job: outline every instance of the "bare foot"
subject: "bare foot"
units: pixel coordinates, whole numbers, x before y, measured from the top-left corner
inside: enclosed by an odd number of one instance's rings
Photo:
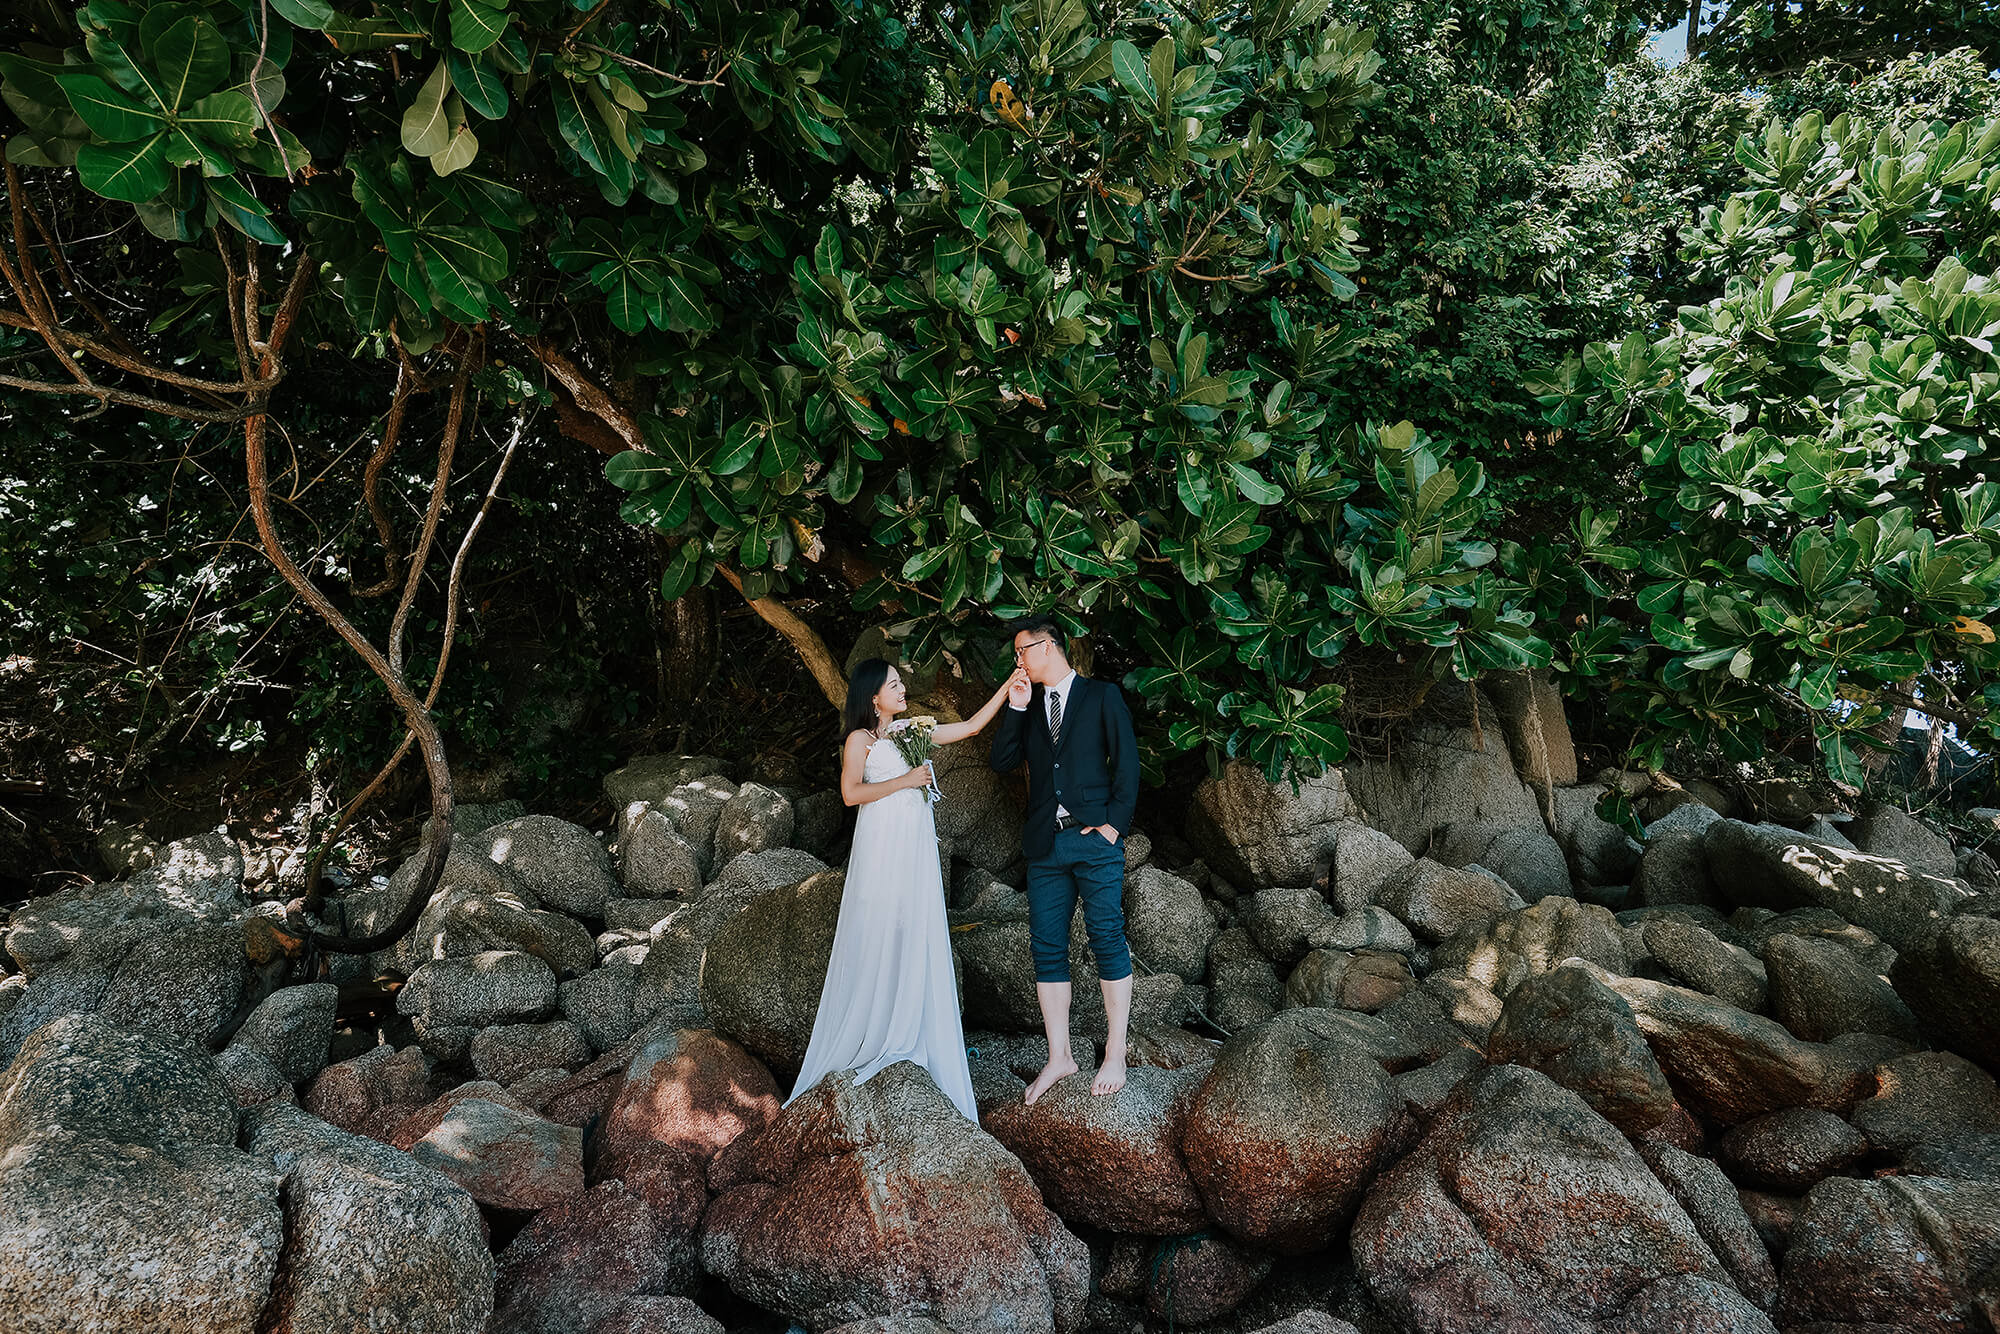
[[[1091,1090],[1093,1095],[1103,1095],[1116,1092],[1125,1085],[1127,1078],[1127,1063],[1123,1049],[1107,1047],[1104,1060],[1095,1077]]]
[[[1024,1104],[1032,1105],[1057,1081],[1077,1072],[1078,1066],[1072,1058],[1050,1060],[1026,1091],[1024,1097]]]

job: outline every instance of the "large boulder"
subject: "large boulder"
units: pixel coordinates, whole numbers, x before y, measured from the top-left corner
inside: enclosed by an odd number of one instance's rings
[[[1371,1046],[1356,1036],[1376,1028],[1383,1045],[1400,1046],[1381,1022],[1327,1010],[1291,1010],[1228,1039],[1194,1097],[1182,1130],[1181,1150],[1211,1218],[1241,1240],[1283,1254],[1300,1254],[1329,1245],[1339,1236],[1369,1180],[1393,1151],[1403,1103],[1381,1061],[1382,1045]]]
[[[495,950],[463,957],[434,960],[417,969],[396,995],[398,1013],[413,1017],[419,1026],[483,1028],[497,1024],[539,1021],[552,1011],[559,995],[556,975],[544,959],[529,953]]]
[[[471,1041],[468,1056],[477,1077],[510,1086],[538,1070],[575,1071],[589,1062],[592,1050],[581,1029],[564,1019],[549,1022],[497,1025],[480,1030]]]
[[[410,1146],[413,1158],[455,1181],[480,1203],[504,1209],[539,1211],[585,1190],[582,1160],[582,1132],[487,1098],[466,1098],[453,1103],[434,1129]]]
[[[1862,802],[1855,818],[1847,824],[1846,837],[1862,852],[1902,863],[1913,871],[1948,880],[1958,878],[1958,859],[1949,841],[1893,804],[1871,799]]]
[[[1631,902],[1637,906],[1693,905],[1715,907],[1725,902],[1712,877],[1704,847],[1704,832],[1723,817],[1707,805],[1690,800],[1648,824],[1646,846],[1631,881]]]
[[[689,1236],[665,1224],[642,1195],[613,1179],[540,1211],[497,1257],[496,1305],[491,1334],[567,1334],[591,1329],[634,1296],[667,1296],[688,1293],[701,1274]]]
[[[1199,983],[1206,973],[1208,948],[1219,931],[1198,889],[1187,881],[1154,865],[1141,865],[1127,876],[1123,905],[1130,950],[1153,969],[1174,972],[1190,983]]]
[[[1581,968],[1567,967],[1531,976],[1514,988],[1490,1037],[1489,1056],[1494,1062],[1509,1062],[1533,1068],[1577,1094],[1621,1130],[1635,1135],[1663,1122],[1675,1106],[1673,1094],[1626,1001]]]
[[[1694,990],[1705,992],[1747,1011],[1762,1012],[1768,1003],[1766,967],[1747,951],[1718,937],[1688,916],[1676,913],[1648,918],[1639,929],[1647,952],[1673,980]]]
[[[1069,1332],[1081,1327],[1090,1283],[1089,1252],[1044,1205],[1032,1178],[996,1140],[962,1117],[919,1067],[899,1062],[859,1086],[844,1072],[828,1077],[788,1108],[763,1134],[740,1139],[717,1160],[710,1177],[719,1194],[701,1225],[704,1268],[742,1297],[816,1330],[871,1316],[930,1316],[960,1334]]]
[[[723,865],[739,854],[786,846],[792,838],[795,819],[792,803],[783,793],[759,783],[745,782],[724,805],[715,832],[715,859]]]
[[[1316,1008],[1353,1010],[1372,1014],[1386,1008],[1417,984],[1408,962],[1402,955],[1388,951],[1367,950],[1351,951],[1317,949],[1310,951],[1286,979],[1285,1008]]]
[[[693,845],[681,835],[665,814],[648,806],[619,841],[619,873],[627,895],[645,898],[693,898],[703,887],[702,867]]]
[[[1720,820],[1703,833],[1704,852],[1715,884],[1734,903],[1778,910],[1817,906],[1830,909],[1852,923],[1866,928],[1900,950],[1914,946],[1973,894],[1956,880],[1924,873],[1897,861],[1818,842],[1784,827]]]
[[[1793,1229],[1781,1270],[1780,1317],[1795,1327],[1818,1321],[1834,1328],[1892,1329],[1917,1334],[1935,1334],[1990,1327],[2000,1312],[2000,1184],[1918,1177],[1887,1177],[1868,1181],[1833,1177],[1814,1187]]]
[[[157,852],[151,864],[128,880],[78,886],[16,905],[9,916],[4,946],[18,968],[31,978],[54,965],[88,936],[126,923],[153,922],[169,928],[195,921],[222,921],[237,917],[250,908],[243,892],[244,865],[235,841],[222,833],[209,833],[173,842]]]
[[[779,1113],[779,1090],[769,1071],[737,1043],[710,1031],[649,1028],[629,1059],[606,1111],[597,1138],[600,1153],[623,1153],[641,1144],[660,1143],[708,1161],[743,1134],[762,1131]]]
[[[659,805],[681,785],[700,777],[725,773],[728,767],[726,760],[716,756],[649,754],[634,757],[624,766],[605,775],[601,786],[613,813],[621,813],[634,803],[650,807]]]
[[[338,988],[333,984],[316,982],[281,988],[271,994],[250,1013],[230,1044],[254,1049],[268,1059],[291,1084],[314,1078],[325,1065],[337,1008]]]
[[[541,958],[562,978],[588,971],[597,960],[591,931],[564,913],[545,910],[539,899],[511,869],[491,860],[475,841],[462,836],[455,838],[443,877],[411,930],[388,953],[394,964],[408,974],[430,960],[474,955],[493,950],[521,951]],[[409,902],[423,858],[416,856],[402,864],[383,890],[371,893],[358,910],[350,904],[349,931],[360,932],[385,928],[395,919],[391,907]]]
[[[337,1129],[287,1104],[271,1102],[244,1114],[245,1145],[282,1175],[286,1245],[260,1328],[294,1334],[343,1334],[362,1329],[391,1329],[408,1334],[484,1334],[494,1306],[494,1269],[477,1203],[460,1186],[399,1150]]]
[[[1458,826],[1462,829],[1520,827],[1546,830],[1539,802],[1517,775],[1497,710],[1471,691],[1435,690],[1423,709],[1408,722],[1385,759],[1351,760],[1344,766],[1347,789],[1368,815],[1368,823],[1395,838],[1414,853],[1422,853],[1442,826]]]
[[[1336,821],[1333,832],[1335,841],[1328,893],[1342,913],[1352,913],[1373,905],[1380,889],[1400,870],[1414,860],[1410,851],[1390,836],[1357,819]]]
[[[284,1237],[276,1173],[235,1147],[236,1107],[215,1062],[206,1051],[167,1034],[120,1028],[93,1014],[60,1018],[30,1034],[0,1080],[0,1324],[13,1331],[115,1334],[141,1329],[169,1334],[251,1333],[266,1301]]]
[[[1617,1323],[1640,1308],[1650,1329],[1709,1328],[1716,1308],[1739,1322],[1735,1328],[1771,1331],[1771,1323],[1735,1290],[1717,1257],[1684,1211],[1620,1134],[1576,1096],[1534,1070],[1503,1064],[1471,1078],[1453,1095],[1417,1148],[1371,1188],[1350,1236],[1355,1262],[1381,1306],[1403,1329],[1435,1334],[1472,1334],[1500,1328],[1573,1334],[1632,1327]]]
[[[1640,1140],[1636,1146],[1643,1160],[1686,1212],[1732,1278],[1738,1291],[1766,1314],[1775,1309],[1779,1281],[1768,1248],[1751,1221],[1734,1184],[1715,1163],[1660,1140]]]
[[[1923,1030],[1935,1042],[1994,1069],[2000,1069],[2000,917],[1961,912],[1907,948],[1897,958],[1889,975],[1896,991],[1914,1013]]]
[[[1202,1203],[1181,1154],[1179,1139],[1190,1102],[1206,1068],[1160,1069],[1142,1066],[1130,1069],[1124,1089],[1113,1097],[1092,1096],[1090,1071],[1054,1083],[1032,1107],[1015,1096],[998,1100],[983,1111],[983,1126],[1021,1160],[1053,1210],[1066,1221],[1126,1234],[1175,1235],[1197,1231],[1205,1219]]]
[[[1755,1187],[1801,1195],[1825,1177],[1857,1164],[1868,1153],[1869,1141],[1847,1121],[1821,1108],[1793,1108],[1759,1117],[1731,1128],[1717,1144],[1718,1157],[1736,1179]]]
[[[1433,944],[1443,941],[1465,927],[1477,927],[1521,904],[1503,884],[1476,871],[1450,868],[1427,858],[1420,858],[1394,874],[1376,893],[1376,904],[1406,923],[1421,942]]]
[[[1583,959],[1614,973],[1626,971],[1627,949],[1617,919],[1604,907],[1552,896],[1528,908],[1518,908],[1499,917],[1475,918],[1442,942],[1432,953],[1432,967],[1441,970],[1458,970],[1504,997],[1525,978],[1553,970],[1571,957]]]
[[[1968,1136],[2000,1132],[2000,1088],[1991,1074],[1954,1054],[1943,1052],[1917,1052],[1888,1061],[1876,1069],[1874,1094],[1854,1107],[1852,1122],[1875,1148],[1904,1155],[1925,1144],[1946,1144]]]
[[[1482,822],[1463,822],[1439,825],[1428,855],[1448,865],[1460,867],[1478,867],[1490,872],[1531,903],[1550,896],[1570,896],[1575,892],[1565,851],[1540,821],[1532,824],[1497,824]]]
[[[1328,769],[1313,777],[1290,775],[1273,784],[1256,764],[1231,760],[1217,776],[1207,778],[1198,786],[1188,813],[1187,835],[1213,870],[1243,890],[1261,890],[1276,886],[1306,886],[1323,877],[1334,861],[1338,822],[1361,816],[1340,769]]]
[[[1594,783],[1557,789],[1552,794],[1550,829],[1568,861],[1572,878],[1581,886],[1629,885],[1646,850],[1622,828],[1598,817],[1596,804],[1608,789],[1603,784]]]
[[[1263,954],[1281,968],[1288,968],[1299,962],[1311,948],[1309,940],[1316,932],[1329,927],[1338,919],[1318,892],[1310,887],[1291,887],[1279,886],[1240,898],[1236,906],[1243,925]]]
[[[1546,668],[1534,671],[1497,673],[1486,678],[1483,685],[1497,707],[1517,772],[1524,781],[1536,789],[1556,789],[1577,783],[1578,774],[1577,760],[1559,689],[1555,687]]]
[[[527,815],[480,831],[468,840],[489,860],[510,870],[544,908],[581,917],[601,918],[605,901],[619,893],[609,854],[588,829],[548,815]]]
[[[845,881],[845,870],[824,871],[788,888],[772,890],[754,899],[722,926],[709,941],[701,971],[701,1003],[711,1022],[787,1074],[798,1071],[810,1039],[828,969]]]
[[[1800,1105],[1844,1109],[1865,1093],[1872,1077],[1869,1063],[1827,1045],[1802,1042],[1771,1019],[1750,1014],[1711,996],[1650,980],[1616,976],[1594,969],[1592,974],[1626,1001],[1660,1064],[1690,1111],[1720,1125],[1733,1125],[1766,1113]]]
[[[1773,1015],[1789,1030],[1806,1041],[1826,1042],[1849,1032],[1887,1035],[1915,1045],[1922,1043],[1916,1019],[1886,979],[1858,961],[1850,951],[1831,941],[1786,933],[1769,937],[1763,949]]]
[[[1235,1032],[1258,1024],[1275,1014],[1283,1001],[1283,985],[1271,961],[1264,955],[1246,929],[1233,926],[1220,932],[1211,944],[1208,953],[1209,1018],[1227,1032]]]

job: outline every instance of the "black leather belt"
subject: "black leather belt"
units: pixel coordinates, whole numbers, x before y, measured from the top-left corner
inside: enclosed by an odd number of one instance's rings
[[[1056,832],[1062,832],[1080,825],[1080,820],[1072,815],[1058,815],[1056,819]]]

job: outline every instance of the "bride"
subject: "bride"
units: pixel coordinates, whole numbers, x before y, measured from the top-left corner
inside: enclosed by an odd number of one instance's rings
[[[931,765],[910,766],[890,736],[906,724],[893,721],[906,704],[906,689],[895,667],[880,658],[859,663],[852,676],[843,715],[845,738],[840,792],[847,805],[859,807],[834,942],[812,1035],[790,1100],[795,1100],[830,1072],[853,1069],[858,1083],[900,1060],[920,1064],[967,1119],[977,1120],[958,1004],[933,812],[924,790],[932,781]],[[1005,703],[1011,676],[970,721],[936,726],[932,739],[943,746],[978,734]]]

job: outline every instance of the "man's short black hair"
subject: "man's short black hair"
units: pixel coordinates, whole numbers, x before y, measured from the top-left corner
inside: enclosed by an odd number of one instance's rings
[[[1067,658],[1068,652],[1068,637],[1063,627],[1054,617],[1044,614],[1035,614],[1012,621],[1008,627],[1010,638],[1025,631],[1037,636],[1047,636]]]

